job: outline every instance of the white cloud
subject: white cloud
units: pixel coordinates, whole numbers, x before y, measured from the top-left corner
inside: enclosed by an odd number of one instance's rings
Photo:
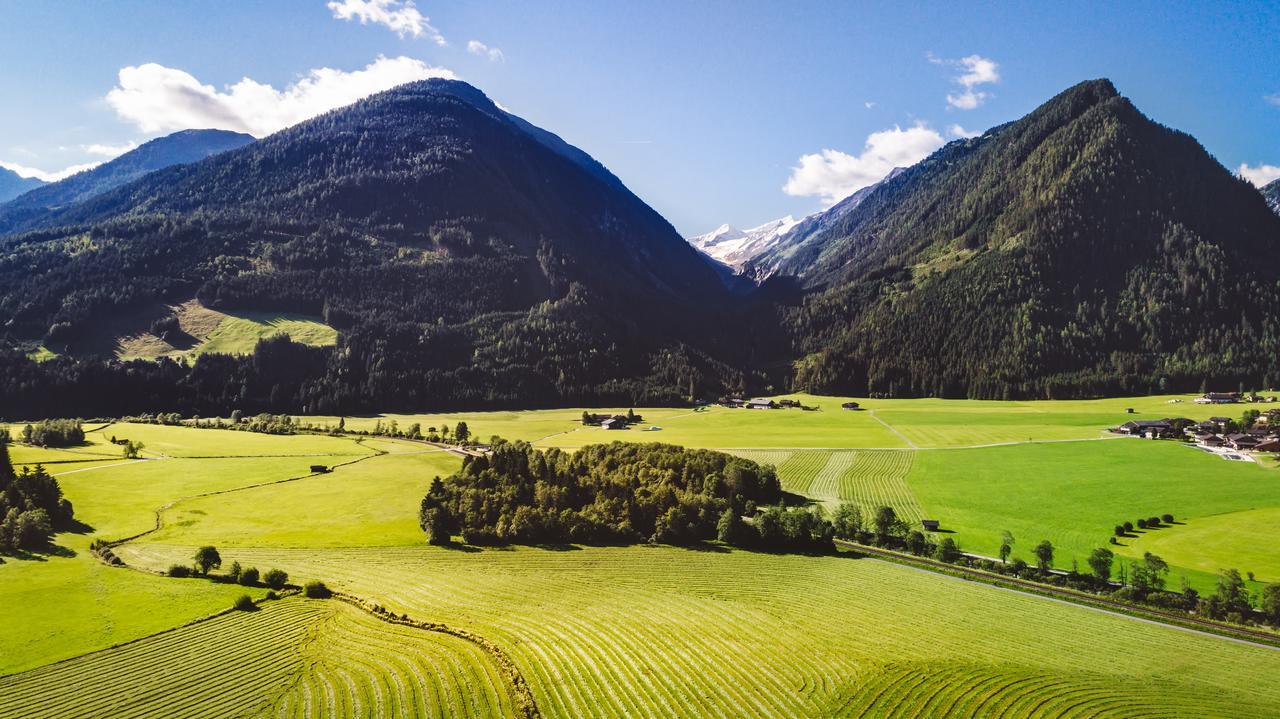
[[[951,78],[964,89],[961,93],[955,94],[948,93],[946,97],[948,105],[957,109],[968,110],[977,108],[989,97],[989,93],[976,89],[981,85],[1000,82],[999,65],[995,61],[975,54],[958,59],[943,59],[929,54],[928,59],[935,64],[953,66],[961,69],[962,73]]]
[[[75,165],[58,171],[47,171],[31,167],[8,162],[0,161],[0,167],[10,170],[23,177],[34,177],[47,182],[55,182],[78,173],[98,166],[101,162],[95,162]]]
[[[1274,106],[1280,107],[1280,93],[1274,93],[1264,97],[1264,100],[1268,103]]]
[[[333,0],[326,5],[333,13],[334,18],[348,21],[356,19],[363,25],[371,23],[383,25],[395,32],[401,37],[410,36],[416,38],[427,36],[439,46],[443,47],[448,44],[442,34],[430,24],[429,18],[421,14],[411,0]]]
[[[1251,167],[1246,163],[1242,163],[1238,169],[1238,174],[1242,177],[1258,187],[1262,187],[1280,178],[1280,167],[1264,164],[1257,167]]]
[[[943,137],[936,131],[922,123],[906,129],[899,126],[870,134],[867,139],[862,153],[855,156],[836,150],[824,149],[819,153],[803,155],[782,189],[788,194],[795,196],[819,196],[826,204],[832,204],[860,189],[880,180],[896,167],[903,167],[915,164],[943,145]]]
[[[81,145],[80,149],[89,154],[96,155],[108,158],[115,158],[138,147],[138,142],[131,141],[120,145],[98,144]]]
[[[877,103],[873,101],[866,101],[863,106],[867,109],[871,109],[875,107]]]
[[[188,72],[152,63],[120,69],[118,85],[107,94],[106,100],[122,119],[132,122],[143,132],[159,132],[185,129],[218,128],[244,132],[261,137],[333,109],[347,105],[369,95],[412,81],[435,77],[452,79],[456,76],[447,69],[429,66],[419,60],[406,57],[387,58],[381,56],[363,69],[350,72],[328,68],[313,69],[282,91],[246,77],[220,91],[211,85],[203,84]]]
[[[953,136],[959,138],[973,138],[982,135],[982,131],[969,131],[958,124],[953,124],[948,127],[948,133]]]
[[[484,43],[477,40],[470,40],[467,45],[468,52],[475,55],[486,56],[489,60],[494,62],[505,61],[505,57],[502,51],[498,48],[489,46]]]

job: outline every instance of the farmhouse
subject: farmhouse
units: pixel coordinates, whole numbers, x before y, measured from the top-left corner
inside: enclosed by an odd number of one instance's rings
[[[842,409],[849,410],[859,410],[859,403],[851,401],[847,402],[841,404]]]
[[[798,400],[790,399],[782,399],[778,401],[778,406],[784,408],[798,408],[802,406]]]
[[[1199,440],[1202,445],[1209,447],[1220,447],[1225,444],[1225,440],[1221,437],[1215,434],[1209,434],[1204,436]]]
[[[1166,420],[1136,420],[1127,422],[1119,427],[1120,432],[1136,436],[1153,438],[1171,436],[1175,430]]]
[[[933,519],[922,519],[921,522],[923,529],[931,532],[938,531],[940,527],[940,521]]]
[[[1273,437],[1269,437],[1259,441],[1257,445],[1253,447],[1253,451],[1258,452],[1280,452],[1280,438]]]
[[[1238,433],[1234,433],[1226,436],[1225,443],[1234,449],[1241,450],[1253,449],[1259,444],[1259,440],[1251,435]]]
[[[1202,396],[1195,399],[1194,402],[1198,404],[1220,404],[1237,403],[1241,401],[1241,395],[1237,392],[1221,393],[1209,392]]]
[[[600,425],[603,429],[610,430],[621,430],[626,428],[626,424],[625,420],[622,420],[615,417],[603,420]]]
[[[772,409],[777,406],[773,401],[765,398],[758,398],[749,400],[745,404],[746,409]]]
[[[1207,421],[1214,426],[1215,431],[1221,432],[1225,431],[1232,422],[1231,418],[1223,417],[1212,417]]]

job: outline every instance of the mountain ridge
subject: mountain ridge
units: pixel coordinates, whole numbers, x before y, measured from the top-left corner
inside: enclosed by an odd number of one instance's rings
[[[46,184],[43,180],[33,177],[24,177],[15,172],[0,166],[0,205],[12,199]]]
[[[46,184],[11,201],[0,205],[0,235],[49,225],[59,210],[81,203],[138,179],[151,172],[175,165],[191,163],[228,150],[238,148],[254,141],[252,136],[236,132],[212,129],[181,131],[149,141],[109,161],[56,182]]]

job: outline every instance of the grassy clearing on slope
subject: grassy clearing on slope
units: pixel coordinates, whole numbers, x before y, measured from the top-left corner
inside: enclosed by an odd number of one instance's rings
[[[878,691],[889,686],[905,702],[871,714],[947,717],[991,713],[974,707],[1004,707],[1015,716],[1269,716],[1280,712],[1280,688],[1268,678],[1280,675],[1280,653],[1180,631],[872,560],[636,546],[551,550],[524,548],[470,552],[420,546],[397,549],[243,549],[244,561],[285,567],[297,578],[315,577],[402,611],[467,628],[500,643],[530,682],[543,716],[824,716],[874,706]],[[145,545],[126,549],[131,560],[158,564],[188,548]]]
[[[1253,508],[1280,506],[1280,474],[1247,462],[1229,462],[1178,443],[1135,440],[1027,445],[992,448],[918,452],[908,482],[926,512],[942,520],[967,550],[994,556],[1003,530],[1010,530],[1018,541],[1014,555],[1030,559],[1030,549],[1042,539],[1050,539],[1057,549],[1056,566],[1069,567],[1073,555],[1083,567],[1086,556],[1093,548],[1106,545],[1116,523],[1169,513],[1193,526],[1207,516]],[[1209,563],[1223,567],[1240,566],[1242,558],[1222,543],[1188,547],[1189,553],[1164,558],[1176,567],[1191,568]],[[1250,537],[1263,547],[1267,537]],[[1157,532],[1181,533],[1182,527]],[[1262,573],[1266,566],[1248,567]],[[1141,550],[1143,539],[1132,545]]]
[[[192,359],[202,354],[215,353],[244,355],[252,353],[258,341],[279,334],[288,334],[293,341],[313,346],[331,346],[337,343],[337,331],[324,323],[321,317],[289,313],[242,311],[219,311],[204,307],[194,300],[175,306],[151,308],[149,312],[134,319],[131,330],[125,330],[123,325],[118,329],[123,334],[115,339],[115,355],[121,359],[154,359],[162,356]],[[145,329],[151,321],[163,316],[176,316],[181,330],[163,339]]]
[[[265,603],[258,612],[237,612],[111,650],[95,653],[58,665],[0,679],[0,716],[46,717],[91,716],[133,717],[318,716],[514,716],[504,679],[481,648],[452,636],[387,624],[341,602],[292,599]]]

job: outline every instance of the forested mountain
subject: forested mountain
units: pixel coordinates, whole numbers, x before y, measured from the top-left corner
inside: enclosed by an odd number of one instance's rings
[[[23,177],[6,168],[0,167],[0,203],[3,203],[22,194],[46,184],[40,179]]]
[[[1280,214],[1280,180],[1275,180],[1262,188],[1262,193],[1267,200],[1269,206],[1278,214]]]
[[[819,250],[830,228],[855,209],[868,197],[882,187],[887,185],[904,172],[904,168],[896,167],[880,181],[856,191],[824,211],[809,215],[792,227],[774,243],[744,263],[743,273],[761,281],[775,274],[786,273],[785,268],[799,266]]]
[[[218,153],[243,146],[255,140],[251,135],[223,130],[207,129],[203,130],[186,130],[152,140],[110,161],[57,182],[46,185],[17,199],[0,206],[0,234],[56,224],[56,215],[49,211],[68,207],[137,179],[150,172],[174,165],[196,162]]]
[[[719,357],[737,357],[727,294],[711,269],[668,223],[583,152],[499,109],[476,89],[457,81],[431,80],[405,85],[197,163],[170,167],[52,214],[57,226],[0,239],[0,324],[9,347],[29,347],[34,340],[60,352],[96,323],[144,304],[197,298],[212,308],[312,312],[342,331],[334,351],[268,341],[253,358],[201,357],[189,371],[170,362],[128,364],[57,359],[35,366],[11,352],[2,397],[18,397],[30,406],[77,405],[80,415],[134,409],[346,411],[376,408],[669,402],[744,379]]]
[[[1105,79],[1073,86],[1022,119],[990,130],[979,138],[956,140],[877,190],[781,267],[799,277],[810,296],[787,318],[802,355],[796,384],[813,391],[909,395],[980,396],[1068,396],[1214,386],[1273,386],[1280,378],[1280,310],[1272,299],[1280,286],[1280,220],[1252,187],[1217,163],[1193,138],[1148,120]]]

